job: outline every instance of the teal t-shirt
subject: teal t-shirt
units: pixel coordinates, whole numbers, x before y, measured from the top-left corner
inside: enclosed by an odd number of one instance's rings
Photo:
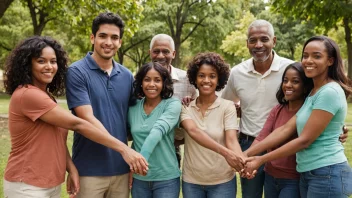
[[[323,110],[333,114],[333,117],[328,125],[319,137],[307,148],[298,152],[296,155],[297,167],[297,172],[304,172],[330,165],[348,161],[344,153],[344,148],[342,144],[339,140],[339,136],[342,132],[342,129],[347,112],[347,103],[344,91],[337,82],[330,82],[320,88],[313,96],[307,97],[303,105],[296,115],[297,116],[296,123],[298,135],[300,135],[313,110],[316,109]]]
[[[149,169],[147,175],[145,176],[134,174],[133,177],[140,180],[147,181],[160,181],[172,179],[179,177],[181,173],[178,164],[175,153],[174,140],[174,128],[178,125],[181,108],[181,102],[175,98],[163,99],[153,110],[149,115],[146,114],[143,107],[144,102],[144,98],[137,101],[137,104],[129,108],[128,117],[128,121],[133,139],[133,148],[138,152],[140,152],[147,161],[149,165]]]

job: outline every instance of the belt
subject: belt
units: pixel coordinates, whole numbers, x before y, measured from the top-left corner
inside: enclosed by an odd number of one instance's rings
[[[256,137],[250,136],[243,133],[240,133],[239,135],[239,139],[244,139],[248,141],[248,140],[253,141],[254,141]]]

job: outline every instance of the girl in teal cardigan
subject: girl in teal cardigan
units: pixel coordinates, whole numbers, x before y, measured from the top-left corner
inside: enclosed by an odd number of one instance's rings
[[[175,154],[174,139],[174,128],[178,125],[181,108],[181,103],[178,99],[172,98],[173,92],[172,80],[168,71],[158,63],[152,62],[141,67],[136,75],[134,85],[134,94],[138,99],[135,105],[129,108],[128,117],[128,121],[133,139],[133,143],[132,147],[143,155],[149,164],[149,168],[148,172],[145,176],[133,174],[132,191],[132,197],[163,197],[178,198],[180,187],[180,172]],[[139,167],[132,167],[130,172],[132,172]]]

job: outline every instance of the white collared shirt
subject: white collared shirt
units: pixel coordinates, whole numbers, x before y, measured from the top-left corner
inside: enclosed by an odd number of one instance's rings
[[[276,97],[276,94],[279,88],[284,70],[290,64],[294,61],[278,56],[274,51],[274,58],[270,68],[262,75],[254,69],[253,58],[247,60],[232,68],[228,83],[222,93],[223,98],[236,102],[240,101],[241,111],[240,132],[248,135],[256,137],[262,129],[271,110],[274,106],[278,104]]]

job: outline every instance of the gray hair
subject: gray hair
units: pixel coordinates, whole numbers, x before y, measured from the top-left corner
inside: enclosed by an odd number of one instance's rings
[[[158,34],[154,36],[151,41],[150,45],[150,49],[152,49],[153,45],[154,45],[155,41],[160,40],[165,40],[169,41],[171,49],[174,51],[175,50],[175,46],[174,41],[171,36],[170,36],[166,34]]]
[[[254,21],[249,25],[247,33],[247,38],[248,38],[250,30],[251,29],[256,27],[260,27],[264,26],[268,27],[268,33],[271,38],[275,37],[274,36],[274,30],[273,25],[269,22],[265,20],[261,19],[259,19]]]

